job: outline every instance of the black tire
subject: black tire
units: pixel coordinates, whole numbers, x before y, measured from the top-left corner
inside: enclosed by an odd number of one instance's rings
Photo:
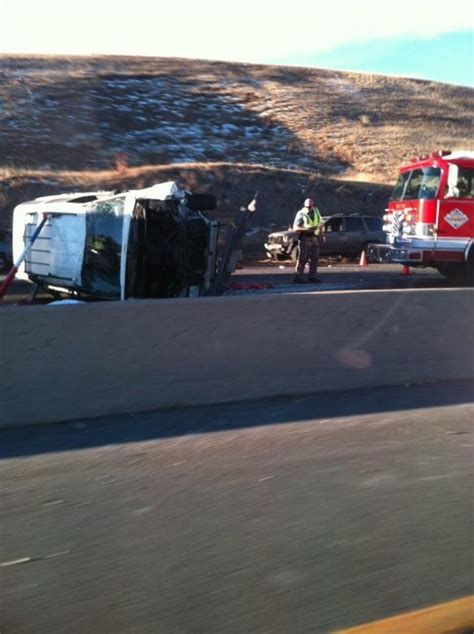
[[[474,253],[473,257],[469,257],[466,263],[451,263],[441,264],[436,267],[439,272],[445,277],[446,277],[449,283],[455,286],[462,286],[466,285],[470,286],[474,285]]]
[[[466,262],[465,273],[465,281],[468,286],[474,286],[474,245],[470,251],[469,255]]]

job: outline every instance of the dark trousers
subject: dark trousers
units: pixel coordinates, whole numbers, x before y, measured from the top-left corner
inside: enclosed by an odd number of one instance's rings
[[[299,242],[299,255],[295,271],[298,276],[303,276],[306,264],[309,262],[309,277],[316,277],[319,257],[320,249],[319,237],[315,236],[303,236]]]

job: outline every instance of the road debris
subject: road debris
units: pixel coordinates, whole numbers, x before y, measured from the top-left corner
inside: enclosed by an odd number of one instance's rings
[[[54,499],[50,500],[48,500],[42,504],[44,505],[42,506],[53,506],[58,505],[64,503],[65,500],[63,499]]]
[[[0,563],[0,567],[5,567],[23,564],[32,562],[34,558],[28,557],[23,557],[25,558],[21,558]]]

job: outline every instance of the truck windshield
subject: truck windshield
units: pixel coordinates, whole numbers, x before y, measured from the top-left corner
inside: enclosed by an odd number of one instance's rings
[[[118,197],[113,199],[99,201],[91,205],[86,215],[86,243],[82,274],[82,283],[84,288],[92,292],[117,296],[120,292],[120,271],[122,236],[123,216],[125,197]]]
[[[392,193],[391,200],[395,201],[425,199],[432,199],[436,197],[440,183],[441,169],[434,167],[426,167],[401,173],[398,181]]]

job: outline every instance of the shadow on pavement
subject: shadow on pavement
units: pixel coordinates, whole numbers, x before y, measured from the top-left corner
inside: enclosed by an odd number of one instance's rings
[[[117,415],[99,418],[0,430],[0,459],[90,448],[110,445],[144,441],[254,427],[333,419],[347,417],[474,403],[474,380],[391,387],[332,392],[294,397],[281,397],[236,403],[163,410],[136,414]]]

